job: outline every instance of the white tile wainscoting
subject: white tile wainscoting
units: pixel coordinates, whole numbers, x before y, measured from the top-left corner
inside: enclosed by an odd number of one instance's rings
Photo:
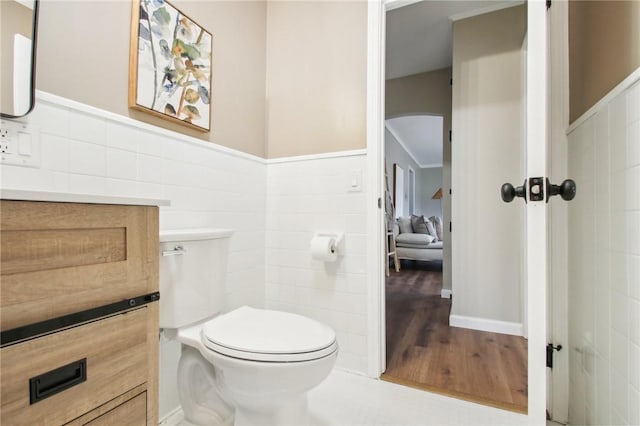
[[[342,368],[365,373],[367,368],[367,249],[366,170],[366,155],[355,152],[351,155],[342,157],[305,159],[301,161],[270,161],[267,172],[266,277],[266,307],[302,314],[328,324],[336,331],[340,348],[337,365]],[[344,232],[344,256],[339,256],[335,263],[326,263],[312,259],[309,248],[311,239],[316,232]],[[348,192],[353,175],[360,178],[362,192]]]
[[[569,136],[569,174],[577,183],[578,192],[575,200],[569,203],[569,329],[570,388],[569,423],[574,424],[640,424],[640,82],[640,69],[632,81],[627,80],[606,97],[572,127]]]

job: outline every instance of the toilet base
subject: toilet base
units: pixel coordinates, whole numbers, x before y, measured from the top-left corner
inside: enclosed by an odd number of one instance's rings
[[[203,358],[197,349],[183,344],[182,351],[178,367],[178,393],[185,420],[194,425],[209,425],[232,426],[234,409],[220,396],[215,381],[215,369]]]

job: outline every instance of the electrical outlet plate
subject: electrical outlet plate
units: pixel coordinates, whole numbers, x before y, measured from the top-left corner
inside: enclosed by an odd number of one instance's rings
[[[38,127],[26,124],[21,122],[9,120],[0,120],[0,164],[7,165],[12,165],[28,167],[40,167],[40,131]]]

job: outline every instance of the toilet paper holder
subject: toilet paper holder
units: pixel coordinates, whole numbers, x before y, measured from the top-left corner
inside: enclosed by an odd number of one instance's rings
[[[332,238],[335,242],[331,248],[331,254],[344,255],[344,233],[340,232],[338,233],[324,232],[319,233],[315,233],[313,238],[324,237]]]

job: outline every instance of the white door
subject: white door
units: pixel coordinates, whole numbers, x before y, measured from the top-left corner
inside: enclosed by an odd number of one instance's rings
[[[524,335],[528,337],[528,411],[530,424],[544,424],[546,416],[546,396],[547,390],[546,351],[547,329],[546,312],[547,290],[547,251],[548,247],[547,224],[547,61],[547,18],[546,5],[544,1],[533,0],[528,3],[527,18],[525,108],[525,170],[524,183],[510,186],[503,186],[502,193],[504,201],[522,202],[517,197],[527,201],[521,205],[525,212],[524,259],[524,272],[525,310],[526,314]]]

